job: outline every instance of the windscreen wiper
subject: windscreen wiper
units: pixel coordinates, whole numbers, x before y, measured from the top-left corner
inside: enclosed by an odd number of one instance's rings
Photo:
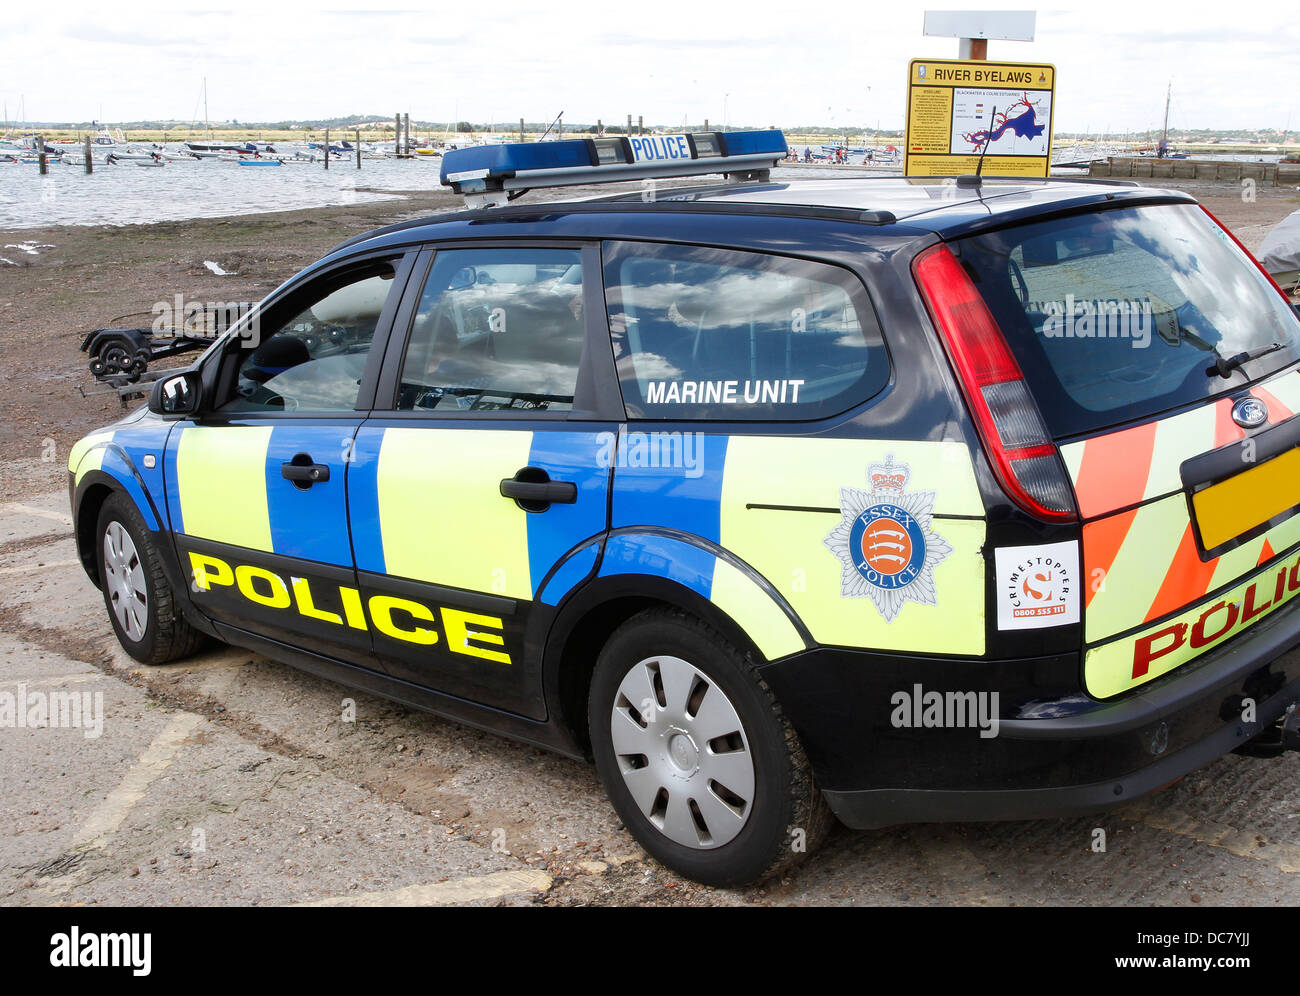
[[[1207,376],[1217,375],[1225,379],[1229,378],[1232,372],[1250,361],[1284,348],[1284,343],[1274,343],[1236,354],[1230,357],[1217,357],[1214,364],[1206,369]]]

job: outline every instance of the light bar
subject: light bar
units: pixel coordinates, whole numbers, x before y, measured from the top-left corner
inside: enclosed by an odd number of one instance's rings
[[[536,188],[722,173],[748,179],[766,179],[768,170],[787,155],[787,143],[781,130],[617,137],[479,146],[451,151],[442,156],[441,182],[463,196],[471,207],[494,206],[506,202],[511,193]]]

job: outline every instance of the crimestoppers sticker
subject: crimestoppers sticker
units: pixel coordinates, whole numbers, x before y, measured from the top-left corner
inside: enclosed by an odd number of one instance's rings
[[[1080,621],[1079,557],[1077,542],[999,548],[995,552],[998,630],[1034,629],[1072,624]]]

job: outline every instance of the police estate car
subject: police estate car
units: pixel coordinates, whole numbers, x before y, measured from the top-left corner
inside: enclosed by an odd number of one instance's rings
[[[1251,258],[1189,195],[1128,185],[1025,180],[770,179],[787,146],[779,131],[490,146],[447,154],[442,176],[473,208],[352,238],[277,290],[189,369],[159,381],[146,408],[78,443],[68,462],[78,550],[125,650],[144,663],[174,661],[214,637],[381,695],[595,762],[620,818],[657,860],[704,883],[742,884],[786,867],[822,835],[828,811],[853,828],[932,820],[1026,818],[1089,811],[1144,795],[1261,736],[1287,742],[1300,680],[1300,522],[1300,320]],[[654,188],[587,201],[505,204],[533,186],[723,173],[720,185]]]

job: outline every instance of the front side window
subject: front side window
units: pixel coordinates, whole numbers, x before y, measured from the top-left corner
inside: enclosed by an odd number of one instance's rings
[[[807,420],[841,412],[877,394],[888,381],[889,369],[876,318],[861,282],[848,271],[821,263],[754,253],[642,243],[608,243],[605,247],[605,281],[610,324],[625,405],[633,418],[741,420]]]
[[[438,251],[425,283],[403,361],[397,409],[446,413],[518,410],[545,412],[572,410],[584,338],[583,279],[580,251],[565,249],[482,249]]]
[[[384,260],[328,278],[285,303],[291,317],[278,323],[273,317],[271,331],[262,330],[254,349],[241,348],[233,395],[221,410],[233,412],[287,412],[310,413],[349,412],[355,408],[366,361],[383,309],[394,286],[395,262]]]

